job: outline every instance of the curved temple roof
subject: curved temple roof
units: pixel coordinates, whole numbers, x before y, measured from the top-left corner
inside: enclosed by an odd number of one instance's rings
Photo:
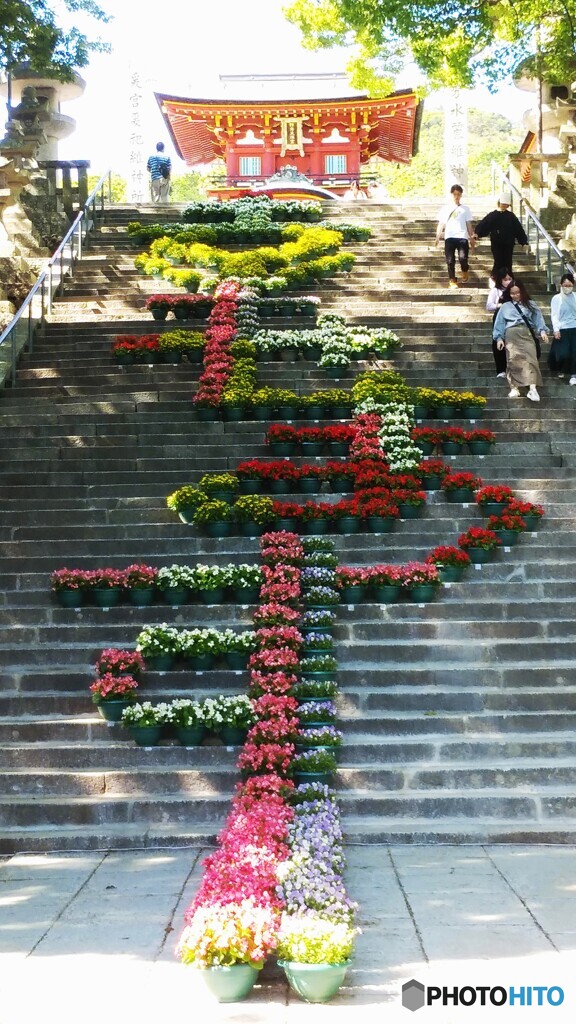
[[[218,157],[225,157],[227,143],[250,129],[256,134],[276,134],[278,129],[274,119],[280,117],[303,117],[306,133],[325,134],[327,125],[341,128],[346,132],[362,132],[361,157],[362,163],[376,155],[393,162],[408,163],[417,151],[421,103],[412,91],[398,91],[383,99],[370,99],[364,96],[338,99],[283,100],[267,102],[238,100],[212,100],[177,97],[156,93],[156,98],[177,151],[189,166],[209,162]]]

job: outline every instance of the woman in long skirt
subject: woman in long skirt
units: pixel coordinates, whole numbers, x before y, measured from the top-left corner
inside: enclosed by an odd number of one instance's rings
[[[507,360],[507,379],[510,387],[509,398],[520,398],[520,387],[528,387],[527,398],[534,402],[539,402],[540,398],[537,387],[542,384],[535,339],[536,334],[544,342],[548,341],[546,326],[540,309],[532,302],[528,293],[522,282],[516,280],[503,294],[501,307],[496,318],[493,329],[493,337],[499,350],[505,349]]]

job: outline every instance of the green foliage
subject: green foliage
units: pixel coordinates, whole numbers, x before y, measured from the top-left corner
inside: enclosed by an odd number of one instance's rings
[[[59,24],[58,9],[62,5],[48,0],[4,0],[0,5],[0,22],[2,26],[0,37],[0,67],[6,69],[23,62],[28,62],[34,71],[50,74],[64,81],[72,79],[73,70],[87,66],[91,52],[108,50],[107,46],[98,40],[93,42],[75,28],[67,31]],[[105,23],[110,19],[93,0],[64,0],[65,8],[71,12],[84,12]]]
[[[451,0],[354,0],[294,0],[285,10],[287,18],[301,29],[304,46],[313,49],[355,45],[355,55],[347,65],[351,83],[375,96],[387,95],[392,89],[392,80],[402,66],[412,58],[433,86],[468,87],[483,79],[494,87],[524,59],[549,82],[572,81],[576,69],[575,18],[569,3],[553,6],[546,0],[465,0],[456,4]],[[535,33],[539,33],[541,50],[538,59],[533,54]]]
[[[443,157],[444,147],[444,113],[437,111],[425,111],[423,116],[418,154],[409,165],[378,164],[375,174],[386,188],[393,199],[411,195],[441,196],[445,194]],[[517,150],[524,133],[521,127],[515,128],[505,116],[485,113],[475,109],[469,109],[468,165],[469,169],[468,191],[472,194],[489,194],[492,187],[490,166],[493,159],[499,164],[507,163],[508,154]]]
[[[117,174],[113,173],[111,177],[110,187],[111,203],[126,203],[127,199],[127,183],[125,179]],[[88,175],[88,193],[90,194],[97,184],[100,178],[99,174]],[[107,202],[109,195],[109,190],[108,183],[104,183],[104,194]]]
[[[191,202],[197,200],[201,200],[206,198],[206,181],[205,176],[198,172],[192,171],[176,177],[172,177],[171,182],[171,191],[170,198],[172,202],[179,203]]]

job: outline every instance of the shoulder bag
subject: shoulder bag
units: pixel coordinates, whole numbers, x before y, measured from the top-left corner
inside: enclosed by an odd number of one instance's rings
[[[513,302],[514,306],[528,328],[534,342],[536,350],[537,358],[539,360],[541,356],[541,343],[540,338],[529,319],[526,317],[518,303]]]

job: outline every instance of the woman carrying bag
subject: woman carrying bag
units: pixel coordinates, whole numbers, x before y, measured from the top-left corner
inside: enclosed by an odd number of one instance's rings
[[[559,294],[552,297],[551,304],[551,311],[552,327],[554,336],[548,360],[549,367],[553,372],[557,372],[559,377],[563,377],[566,373],[570,373],[569,385],[576,386],[576,297],[574,293],[574,276],[568,272],[562,275]]]
[[[499,350],[505,349],[507,360],[507,378],[510,388],[508,397],[515,398],[520,397],[520,387],[528,387],[527,398],[535,403],[541,400],[536,386],[543,383],[538,363],[540,340],[548,342],[548,335],[541,311],[532,301],[522,282],[517,280],[502,294],[502,305],[494,322],[493,337]]]

